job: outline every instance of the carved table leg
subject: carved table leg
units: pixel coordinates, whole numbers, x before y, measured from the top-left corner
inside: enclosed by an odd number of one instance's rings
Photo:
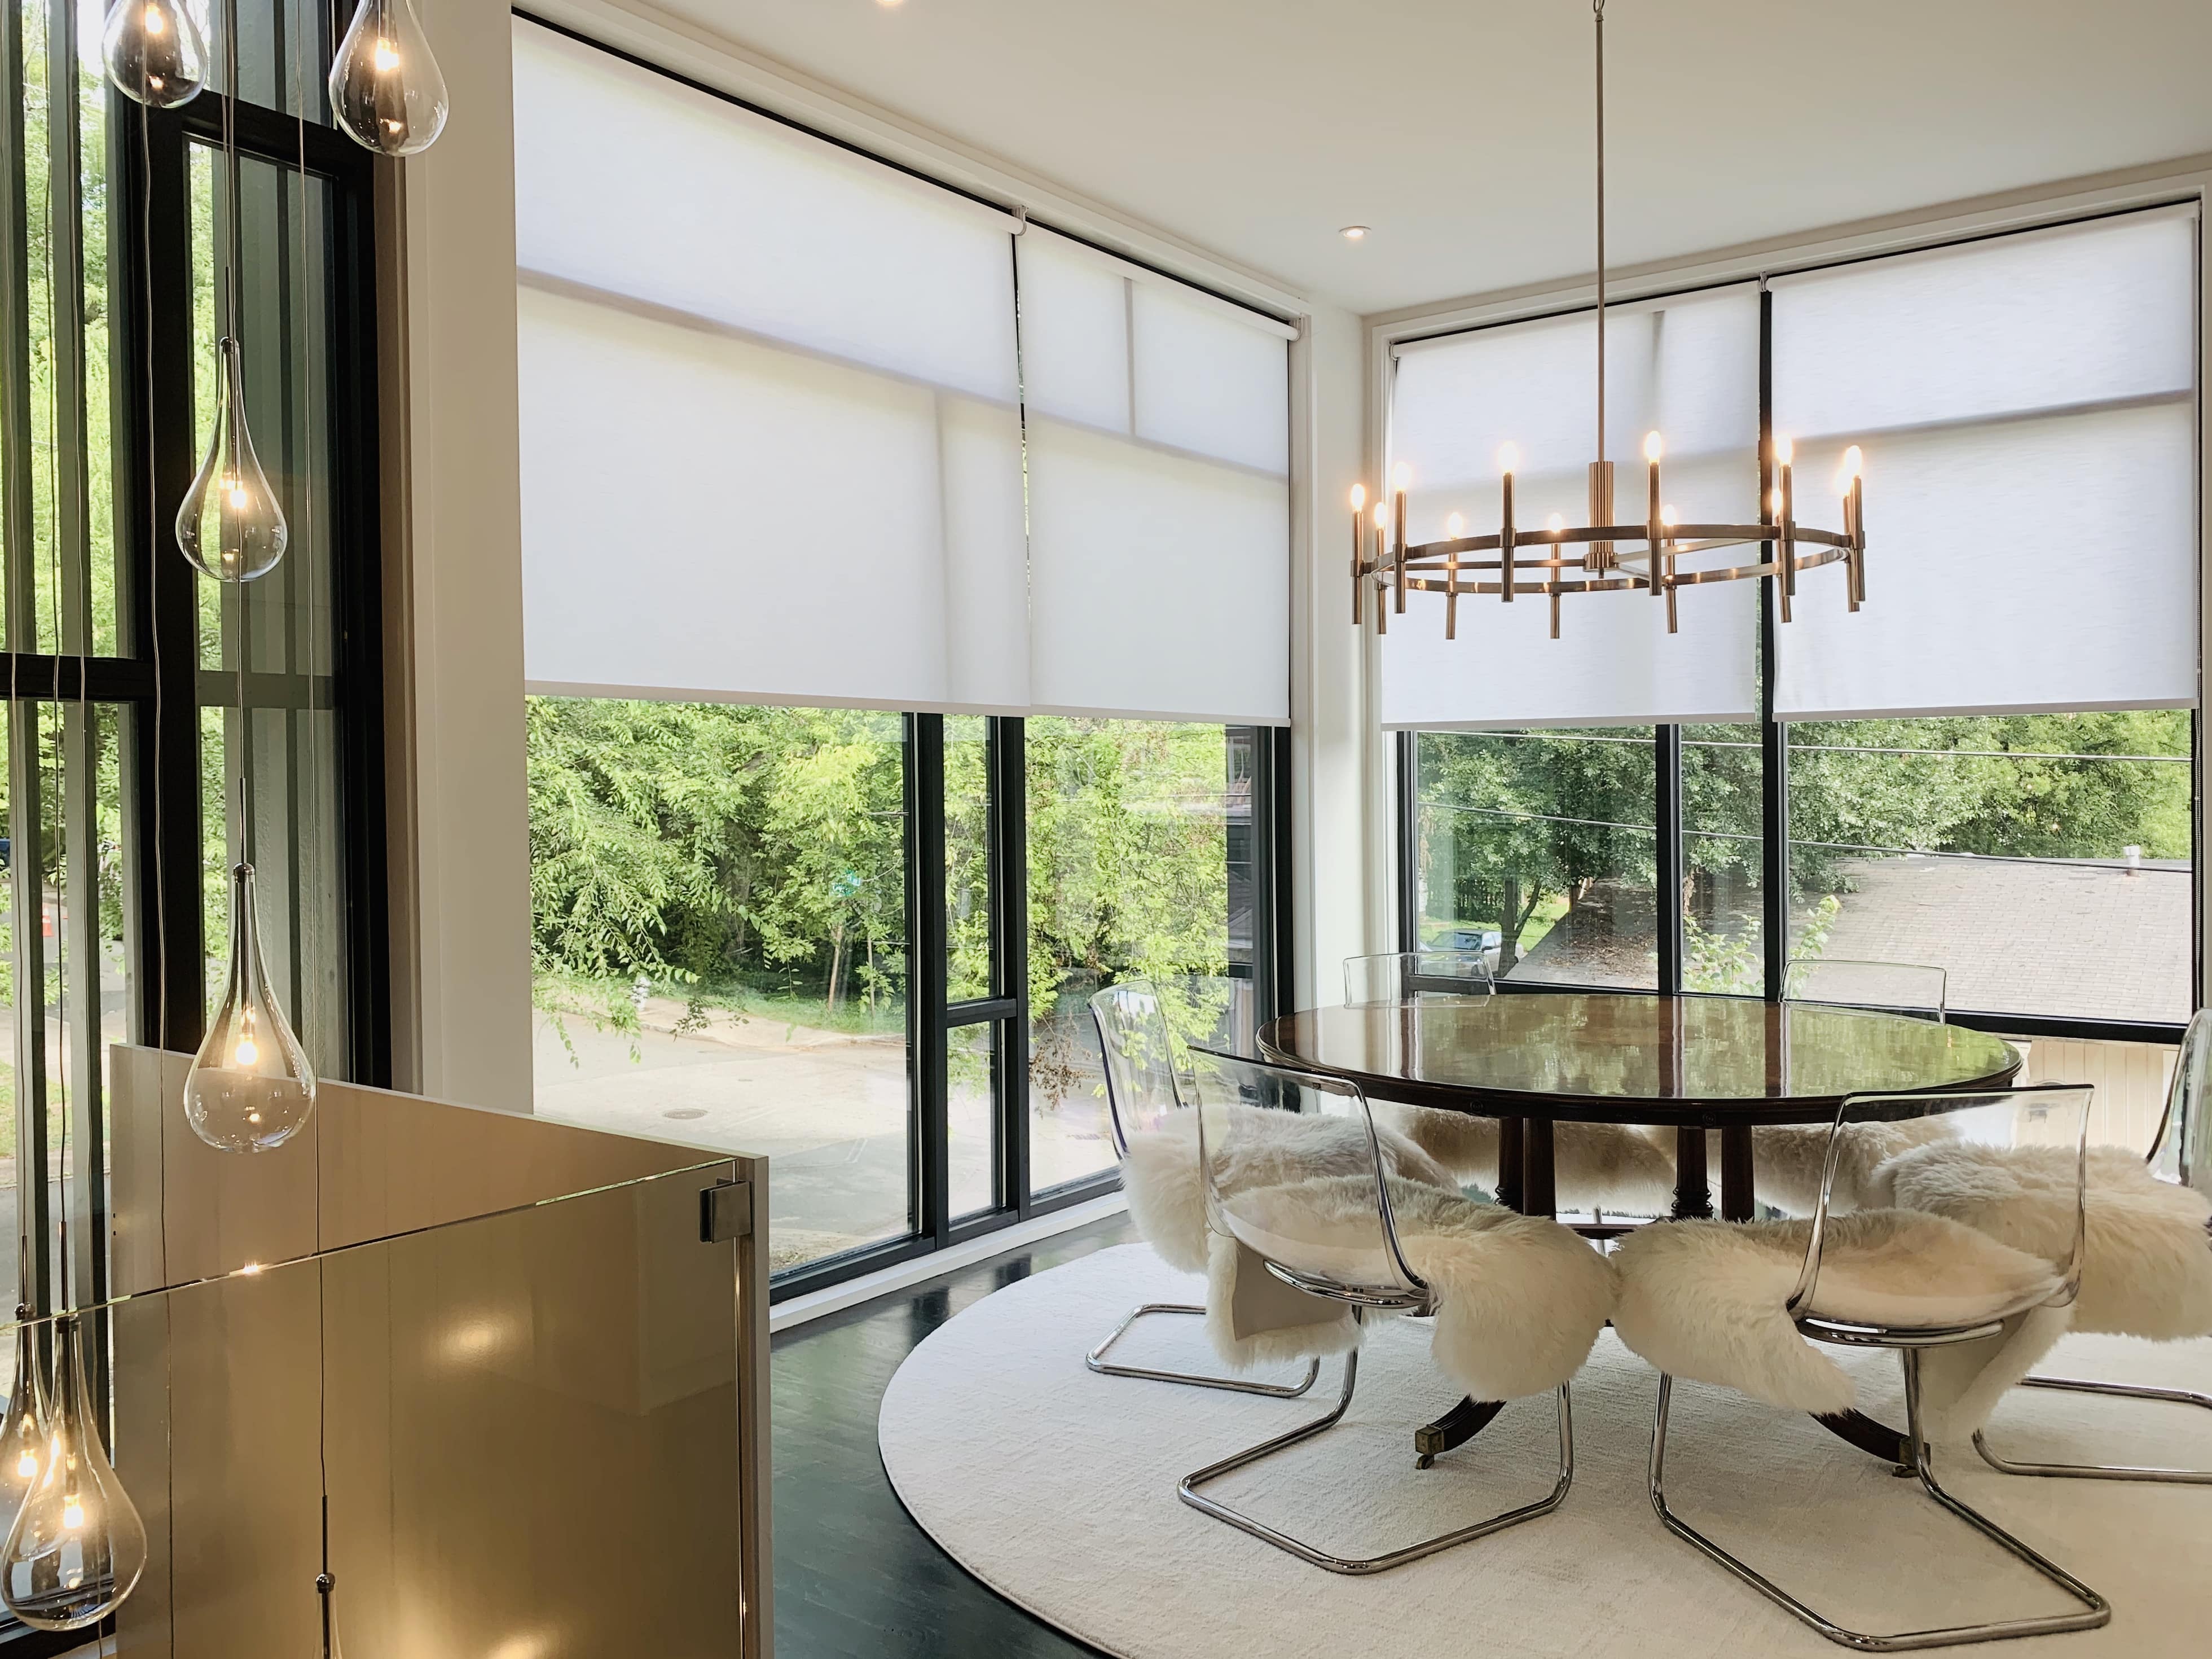
[[[1682,1126],[1676,1129],[1676,1181],[1673,1213],[1675,1218],[1711,1218],[1713,1212],[1707,1173],[1706,1131],[1701,1126]]]

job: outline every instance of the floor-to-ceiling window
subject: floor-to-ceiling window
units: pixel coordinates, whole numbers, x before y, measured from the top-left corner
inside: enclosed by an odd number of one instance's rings
[[[259,939],[276,993],[319,1075],[379,1083],[389,1080],[372,158],[330,127],[323,82],[336,36],[327,9],[297,3],[191,9],[210,40],[210,84],[181,108],[149,111],[111,88],[100,64],[101,9],[52,0],[8,8],[0,31],[0,586],[4,595],[6,795],[0,818],[0,988],[11,1010],[0,1041],[0,1237],[18,1303],[40,1312],[60,1304],[65,1217],[70,1304],[96,1304],[107,1287],[110,1044],[129,1041],[195,1050],[228,953],[233,863],[249,857],[258,868]],[[176,526],[214,428],[219,339],[237,341],[245,419],[290,536],[282,562],[251,584],[217,584],[188,565]]]
[[[1158,980],[1187,1038],[1249,1031],[1272,997],[1281,938],[1289,579],[1289,325],[535,24],[515,24],[524,553],[536,1013],[535,1109],[549,1115],[771,1155],[769,1248],[786,1296],[1109,1190],[1116,1176],[1088,995],[1131,975]],[[580,100],[610,114],[593,133],[568,118]]]
[[[1789,617],[1749,583],[1683,589],[1675,636],[1634,592],[1565,601],[1555,639],[1538,588],[1511,611],[1462,599],[1453,643],[1417,599],[1383,637],[1385,720],[1400,729],[1403,927],[1423,942],[1492,951],[1502,980],[1779,996],[1791,963],[1877,961],[1942,968],[1949,1017],[2008,1033],[2027,1049],[2031,1078],[2097,1082],[2109,1138],[2140,1141],[2154,1129],[2173,1041],[2197,1002],[2197,214],[2185,207],[2151,210],[1624,306],[1613,319],[1609,449],[1632,454],[1648,428],[1665,433],[1667,489],[1690,519],[1756,517],[1766,440],[1793,438],[1806,522],[1833,520],[1802,481],[1823,481],[1850,444],[1864,452],[1869,546],[1867,603],[1854,615],[1832,570],[1803,574]],[[1393,449],[1414,468],[1414,513],[1497,516],[1491,447],[1513,436],[1531,456],[1522,497],[1560,494],[1595,434],[1590,315],[1582,312],[1401,346],[1393,403]],[[1660,716],[1644,725],[1573,727],[1591,717]]]

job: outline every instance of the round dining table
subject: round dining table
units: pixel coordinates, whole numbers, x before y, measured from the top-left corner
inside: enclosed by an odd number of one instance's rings
[[[1416,998],[1395,1005],[1300,1010],[1263,1024],[1257,1036],[1262,1057],[1355,1082],[1371,1098],[1497,1118],[1501,1123],[1498,1200],[1526,1214],[1554,1215],[1553,1125],[1559,1121],[1622,1123],[1675,1130],[1674,1217],[1713,1216],[1707,1131],[1719,1131],[1721,1218],[1747,1221],[1755,1214],[1753,1128],[1765,1125],[1832,1122],[1846,1097],[1880,1094],[1925,1097],[1896,1103],[1885,1115],[1920,1115],[1947,1110],[1949,1097],[2011,1085],[2022,1063],[2018,1050],[1992,1034],[1899,1013],[1720,996],[1534,990],[1479,997]],[[1497,1413],[1497,1402],[1466,1401],[1415,1436],[1423,1463],[1469,1438]],[[1902,1437],[1855,1413],[1820,1420],[1862,1448],[1899,1462]]]

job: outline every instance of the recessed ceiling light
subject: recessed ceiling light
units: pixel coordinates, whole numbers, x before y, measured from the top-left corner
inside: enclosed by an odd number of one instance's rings
[[[877,4],[884,9],[895,9],[902,4],[904,0],[877,0]]]
[[[1345,227],[1340,229],[1340,234],[1345,240],[1356,242],[1363,240],[1369,235],[1370,228],[1364,225],[1355,224]]]

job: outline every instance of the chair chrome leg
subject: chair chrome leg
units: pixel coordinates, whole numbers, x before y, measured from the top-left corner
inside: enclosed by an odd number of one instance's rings
[[[1206,1310],[1202,1305],[1146,1304],[1135,1308],[1114,1330],[1086,1355],[1085,1363],[1090,1370],[1103,1375],[1152,1380],[1275,1398],[1295,1398],[1308,1393],[1317,1379],[1321,1360],[1312,1359],[1302,1381],[1293,1385],[1261,1382],[1244,1379],[1109,1364],[1103,1356],[1140,1318],[1152,1315],[1178,1315],[1204,1317]]]
[[[1664,1489],[1664,1463],[1673,1378],[1661,1375],[1649,1468],[1650,1493],[1656,1513],[1668,1529],[1830,1640],[1859,1651],[1881,1652],[1923,1649],[2097,1628],[2110,1622],[2110,1607],[2101,1596],[2027,1546],[1944,1491],[1934,1479],[1929,1448],[1922,1431],[1918,1352],[1903,1350],[1908,1411],[1908,1436],[1918,1478],[1924,1491],[1940,1504],[2085,1605],[2082,1612],[1885,1634],[1854,1632],[1827,1619],[1675,1515],[1667,1504]]]
[[[1339,1423],[1349,1406],[1357,1383],[1358,1352],[1346,1355],[1343,1389],[1337,1402],[1326,1415],[1186,1476],[1177,1490],[1182,1501],[1318,1567],[1340,1574],[1364,1575],[1383,1571],[1553,1511],[1564,1501],[1573,1479],[1573,1455],[1571,1404],[1568,1389],[1563,1384],[1558,1393],[1559,1464],[1556,1485],[1546,1498],[1453,1531],[1370,1558],[1346,1558],[1322,1551],[1198,1492],[1200,1486],[1322,1433]]]
[[[2066,1464],[2012,1461],[1990,1449],[1982,1431],[1974,1434],[1974,1445],[1987,1463],[2008,1474],[2206,1485],[2212,1485],[2212,1470],[2093,1464]],[[2023,1387],[2191,1405],[2212,1410],[2212,1395],[2185,1389],[2031,1376],[2022,1380]]]

